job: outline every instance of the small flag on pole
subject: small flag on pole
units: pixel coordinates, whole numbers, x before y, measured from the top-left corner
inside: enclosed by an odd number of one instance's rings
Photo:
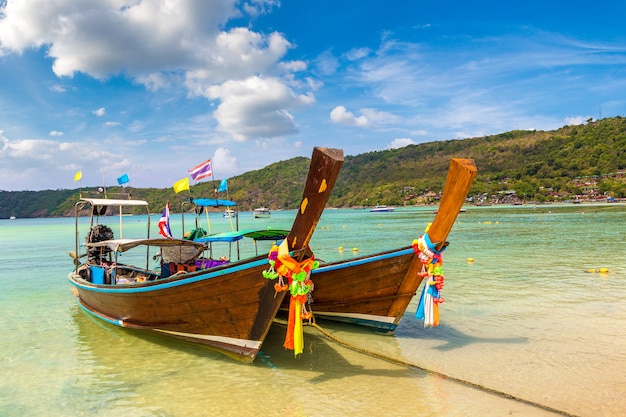
[[[185,190],[189,190],[189,179],[186,177],[174,183],[173,187],[174,189],[175,193],[178,193]]]
[[[74,177],[74,182],[76,182],[82,179],[82,171],[78,171],[78,173],[77,171]]]
[[[123,174],[123,175],[117,178],[117,181],[120,186],[129,182],[129,178],[128,174]]]
[[[173,238],[170,227],[170,221],[169,217],[170,211],[170,206],[169,201],[163,211],[162,215],[158,223],[159,234],[169,239]]]
[[[220,192],[228,191],[227,179],[223,179],[221,182],[217,191]]]
[[[212,175],[212,171],[210,162],[210,159],[188,170],[189,173],[194,181],[199,181]]]

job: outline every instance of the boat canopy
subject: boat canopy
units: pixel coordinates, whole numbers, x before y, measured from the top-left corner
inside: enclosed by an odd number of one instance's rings
[[[80,200],[88,203],[94,206],[148,206],[148,202],[143,200],[114,199],[92,198],[81,198]]]
[[[116,252],[124,252],[141,245],[157,247],[163,248],[186,247],[196,248],[199,253],[203,251],[205,247],[202,243],[186,240],[176,239],[156,238],[154,239],[114,239],[97,242],[91,242],[85,243],[86,247],[90,248],[107,247]]]
[[[198,238],[194,241],[203,243],[224,242],[234,242],[242,239],[245,237],[255,240],[278,240],[285,239],[289,233],[289,230],[269,229],[263,230],[243,230],[231,232],[222,232]]]
[[[206,207],[233,206],[236,206],[236,202],[229,200],[209,198],[201,198],[197,199],[193,199],[193,203],[197,206]]]

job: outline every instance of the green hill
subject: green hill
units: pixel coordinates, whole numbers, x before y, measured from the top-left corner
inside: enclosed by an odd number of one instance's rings
[[[344,207],[383,204],[396,205],[434,202],[437,193],[442,191],[450,157],[474,158],[478,169],[478,175],[470,192],[474,201],[509,201],[503,196],[514,196],[519,200],[539,202],[577,198],[582,195],[591,198],[626,197],[626,179],[621,177],[626,169],[626,118],[615,117],[596,121],[590,120],[584,125],[568,126],[552,131],[515,131],[471,139],[439,141],[346,157],[342,171],[329,201],[329,206]],[[245,173],[228,179],[229,194],[243,212],[262,205],[276,210],[295,208],[300,200],[309,162],[308,158],[300,157],[272,164],[262,169]],[[73,205],[78,195],[78,189],[14,192],[0,191],[0,218],[62,216],[73,215]],[[160,211],[167,201],[171,202],[173,211],[179,211],[182,200],[190,195],[186,192],[175,194],[172,188],[158,189],[131,189],[133,197],[148,200],[152,211]],[[213,183],[206,182],[191,186],[192,197],[213,197]],[[107,191],[111,194],[122,190],[118,187],[112,187]]]

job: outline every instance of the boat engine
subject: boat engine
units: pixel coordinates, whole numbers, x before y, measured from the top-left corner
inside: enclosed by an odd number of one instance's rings
[[[87,243],[95,243],[114,239],[114,234],[112,230],[108,226],[99,224],[92,227],[89,232],[87,238]],[[97,258],[102,259],[106,255],[111,252],[111,249],[107,247],[100,248],[89,248],[89,258]]]

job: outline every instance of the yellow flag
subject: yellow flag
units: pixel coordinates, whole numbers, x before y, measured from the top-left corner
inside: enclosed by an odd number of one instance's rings
[[[82,171],[78,171],[78,173],[77,171],[74,177],[74,182],[76,182],[82,179]]]
[[[173,187],[174,189],[175,193],[178,193],[185,190],[189,190],[189,181],[188,177],[186,177],[174,183]]]

